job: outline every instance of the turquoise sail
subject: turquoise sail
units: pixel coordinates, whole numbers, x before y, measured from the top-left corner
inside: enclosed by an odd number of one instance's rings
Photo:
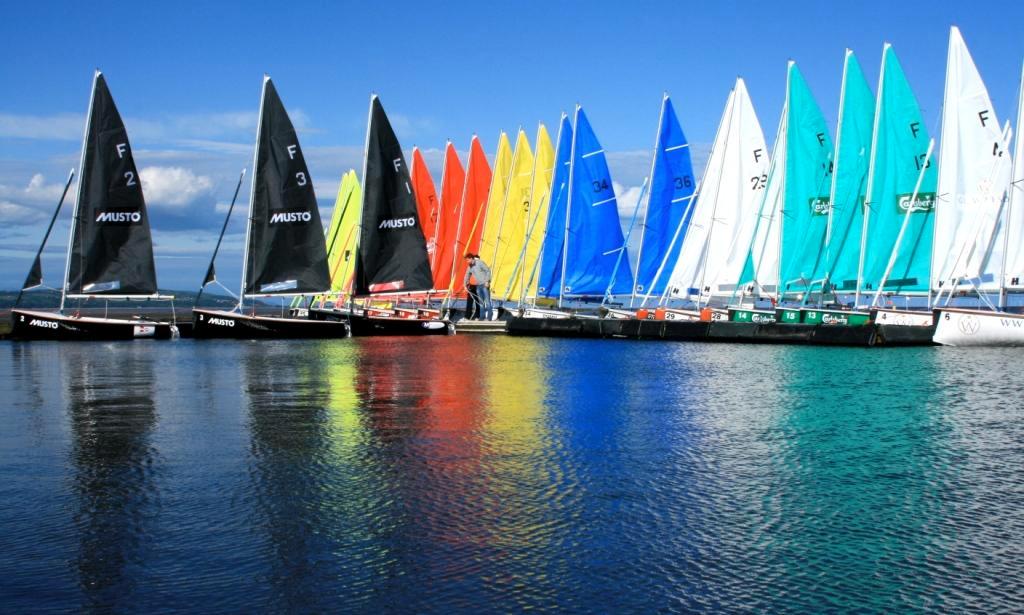
[[[567,241],[563,247],[565,272],[563,283],[564,294],[578,296],[603,296],[610,284],[620,250],[625,249],[622,228],[620,224],[617,203],[604,151],[592,129],[581,107],[577,106],[573,142],[573,158],[571,168]],[[611,294],[630,294],[633,287],[633,275],[626,256],[622,260],[621,267],[612,286]]]
[[[826,242],[824,264],[814,279],[827,279],[837,292],[855,290],[860,256],[864,201],[866,194],[875,106],[875,100],[860,66],[852,51],[847,50],[845,61],[839,113],[839,123],[831,201],[831,217]]]
[[[556,148],[555,161],[550,192],[547,224],[544,233],[542,251],[538,276],[538,296],[551,298],[559,296],[562,280],[563,247],[565,234],[566,215],[569,191],[568,184],[571,161],[572,127],[567,115],[563,114],[559,127]]]
[[[863,239],[861,290],[876,291],[884,275],[905,217],[910,216],[894,265],[883,290],[894,292],[926,292],[928,288],[937,175],[935,161],[926,159],[930,139],[918,104],[895,54],[890,45],[884,47],[869,174],[867,209],[865,213],[866,233]],[[917,199],[911,203],[915,185],[924,171]]]
[[[833,144],[822,113],[801,73],[794,62],[789,63],[786,129],[787,136],[781,232],[779,277],[783,292],[801,292],[809,289],[823,252],[829,212],[829,192],[832,181],[832,164]]]
[[[665,94],[655,151],[647,206],[638,257],[635,293],[663,294],[671,271],[663,271],[660,277],[657,273],[663,262],[671,266],[676,262],[684,239],[693,209],[691,205],[696,184],[693,172],[689,144],[677,118],[670,98]]]

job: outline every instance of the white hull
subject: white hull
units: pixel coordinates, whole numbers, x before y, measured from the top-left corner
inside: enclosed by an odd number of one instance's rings
[[[975,310],[941,308],[936,311],[937,325],[933,340],[938,344],[950,346],[1024,346],[1024,315]]]

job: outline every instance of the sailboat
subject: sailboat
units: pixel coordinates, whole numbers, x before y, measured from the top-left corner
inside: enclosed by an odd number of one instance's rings
[[[960,346],[1024,346],[1024,315],[1006,313],[1004,301],[1007,278],[1007,262],[1011,238],[1016,245],[1022,236],[1008,224],[1011,215],[1019,216],[1020,198],[1015,180],[1021,178],[1022,143],[1018,134],[1012,164],[1008,155],[1009,130],[1000,126],[986,88],[958,29],[953,26],[950,35],[943,116],[942,148],[938,174],[939,200],[936,211],[932,287],[936,292],[934,341],[943,345]],[[990,309],[967,309],[949,306],[950,300],[956,292],[974,292]],[[993,305],[988,295],[997,292],[1000,305]],[[1021,103],[1018,108],[1018,127],[1021,120]]]
[[[372,307],[369,303],[377,299],[395,300],[414,293],[424,293],[433,290],[433,281],[424,233],[421,226],[416,197],[401,147],[378,97],[371,95],[363,174],[363,199],[352,292],[348,309],[310,310],[311,318],[345,319],[350,323],[353,336],[376,335],[442,335],[453,333],[454,329],[448,321],[420,314],[417,309],[406,312]],[[357,306],[356,299],[367,305]]]
[[[597,318],[585,312],[577,312],[575,319],[562,309],[567,300],[592,301],[608,294],[622,296],[629,295],[633,288],[633,276],[626,257],[618,254],[626,248],[618,214],[617,203],[604,151],[581,106],[577,105],[572,129],[564,214],[563,220],[554,220],[555,210],[550,210],[544,252],[550,251],[561,256],[560,266],[541,267],[549,279],[541,281],[548,296],[554,296],[557,287],[558,311],[526,311],[510,320],[507,329],[510,334],[530,335],[579,336],[582,332],[581,318]],[[555,180],[552,185],[552,194],[561,182],[558,152],[556,154]],[[550,232],[552,226],[564,229],[561,238]],[[617,271],[617,264],[625,263],[624,271]]]
[[[296,314],[285,316],[257,315],[254,303],[249,314],[243,312],[245,298],[323,295],[331,286],[325,238],[312,181],[293,126],[269,76],[264,76],[255,149],[239,303],[233,311],[216,310],[197,307],[193,309],[193,336],[204,338],[332,338],[349,336],[349,326],[346,322],[309,320]],[[212,281],[213,263],[212,259],[203,286]],[[225,222],[214,253],[215,258],[227,226]]]
[[[79,167],[81,171],[72,221],[59,312],[49,312],[16,308],[12,312],[12,337],[18,339],[81,340],[105,340],[174,337],[178,334],[176,324],[140,318],[124,319],[81,315],[79,311],[66,315],[67,300],[174,300],[171,296],[159,295],[156,277],[149,221],[141,184],[124,124],[112,98],[103,74],[98,69],[94,75]],[[41,254],[54,225],[74,175],[72,171],[22,290],[42,286]]]
[[[453,266],[457,261],[456,244],[459,227],[459,213],[466,181],[466,173],[453,143],[449,140],[445,146],[442,172],[439,217],[432,240],[435,245],[435,249],[431,256],[431,269],[434,282],[434,289],[438,291],[447,291],[453,276]]]

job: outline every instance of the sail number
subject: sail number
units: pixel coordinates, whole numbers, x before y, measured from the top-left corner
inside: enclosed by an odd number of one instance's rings
[[[767,174],[763,174],[761,175],[750,178],[753,190],[760,190],[765,188],[767,180]]]
[[[692,178],[688,175],[681,177],[674,177],[673,180],[675,188],[678,189],[689,188],[693,186]]]
[[[609,184],[607,178],[591,182],[595,193],[599,193],[605,190],[609,190]]]
[[[927,154],[921,154],[914,157],[915,168],[920,171],[922,169],[922,163],[924,168],[926,169],[931,167],[931,162],[930,158],[926,163],[925,160]]]

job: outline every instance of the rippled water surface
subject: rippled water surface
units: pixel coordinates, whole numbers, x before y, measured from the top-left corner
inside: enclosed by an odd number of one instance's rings
[[[326,342],[0,343],[0,610],[117,610],[440,612],[546,610],[586,612],[718,610],[771,612],[1020,610],[1024,601],[1024,355],[1019,350],[909,349],[837,349],[461,337],[339,340]]]

